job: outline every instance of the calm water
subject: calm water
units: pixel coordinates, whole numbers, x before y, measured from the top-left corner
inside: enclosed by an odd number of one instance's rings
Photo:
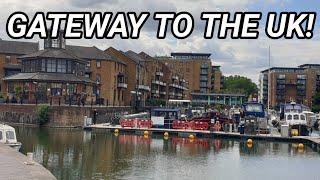
[[[224,180],[235,179],[264,179],[268,180],[273,179],[297,179],[320,180],[320,154],[307,147],[303,151],[296,149],[297,144],[279,143],[273,143],[261,141],[255,141],[253,148],[248,148],[245,142],[241,142],[236,140],[216,139],[197,139],[193,141],[186,139],[174,137],[165,140],[161,137],[145,138],[143,136],[129,135],[122,135],[116,136],[110,133],[103,133],[83,132],[82,130],[68,129],[42,129],[36,128],[16,127],[18,139],[23,143],[22,152],[24,153],[33,151],[37,162],[42,164],[54,174],[59,179],[199,179],[220,179]]]

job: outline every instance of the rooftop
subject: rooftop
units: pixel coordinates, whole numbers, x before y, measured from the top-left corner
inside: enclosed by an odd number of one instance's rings
[[[212,55],[209,53],[184,53],[178,52],[175,52],[171,53],[171,56],[175,59],[210,59],[208,58]]]
[[[43,73],[38,72],[36,73],[21,73],[10,76],[3,78],[3,80],[8,81],[25,81],[29,82],[38,81],[36,82],[44,81],[49,82],[47,81],[54,82],[60,82],[79,83],[86,83],[91,84],[95,83],[95,82],[86,77],[76,76],[73,74],[52,73]]]
[[[32,53],[38,51],[39,48],[38,43],[32,42],[13,41],[11,41],[1,40],[0,38],[0,53],[8,54],[23,55]]]
[[[84,62],[88,62],[85,60],[80,58],[73,53],[74,52],[66,49],[54,48],[47,48],[49,49],[40,50],[30,54],[24,55],[19,57],[19,59],[23,59],[40,58],[54,58],[69,59],[76,60]]]
[[[264,69],[266,70],[261,71],[261,73],[265,73],[269,71],[269,70],[270,69],[270,71],[272,71],[276,70],[285,72],[287,71],[291,71],[304,70],[304,68],[298,67],[271,67],[273,68]]]

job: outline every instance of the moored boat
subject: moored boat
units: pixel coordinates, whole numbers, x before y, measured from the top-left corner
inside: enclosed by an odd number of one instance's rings
[[[17,141],[16,136],[15,129],[12,127],[6,124],[0,124],[0,142],[13,148],[19,151],[21,147],[21,143]]]

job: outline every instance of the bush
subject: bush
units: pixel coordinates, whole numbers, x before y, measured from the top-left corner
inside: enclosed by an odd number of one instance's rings
[[[44,106],[39,106],[37,110],[37,120],[40,125],[42,125],[46,124],[49,120],[49,106],[43,105]]]

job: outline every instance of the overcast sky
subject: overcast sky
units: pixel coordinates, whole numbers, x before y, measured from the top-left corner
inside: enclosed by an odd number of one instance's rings
[[[138,52],[143,51],[151,55],[168,55],[172,52],[199,52],[212,53],[211,57],[215,65],[221,65],[223,73],[227,75],[239,74],[251,78],[254,82],[258,82],[259,71],[268,68],[268,46],[271,46],[271,62],[272,66],[295,66],[306,63],[320,63],[320,50],[319,21],[320,17],[317,17],[313,40],[300,40],[296,39],[290,40],[270,40],[264,34],[264,22],[267,12],[274,11],[278,12],[285,11],[294,11],[298,12],[307,11],[312,11],[319,12],[320,5],[320,1],[316,0],[309,1],[289,0],[213,0],[209,1],[205,0],[136,0],[132,1],[116,0],[56,0],[52,1],[46,0],[1,0],[0,5],[1,9],[0,14],[0,38],[7,40],[10,39],[6,33],[5,27],[7,19],[12,12],[19,11],[26,12],[30,17],[37,11],[41,11],[45,12],[50,11],[97,11],[102,12],[109,11],[113,12],[122,11],[126,12],[131,11],[139,12],[148,10],[151,14],[156,11],[187,11],[193,14],[196,26],[194,31],[189,38],[182,40],[177,40],[168,34],[165,40],[160,40],[156,39],[156,33],[157,23],[149,16],[149,20],[142,29],[139,40],[123,40],[117,37],[111,40],[98,40],[94,39],[90,40],[67,40],[67,44],[89,46],[94,45],[103,50],[111,46],[124,51],[131,50]],[[255,40],[219,40],[214,36],[212,40],[205,40],[203,37],[204,24],[200,22],[200,13],[203,11],[227,11],[231,12],[240,11],[260,11],[264,14],[260,26],[261,31],[259,39]],[[41,41],[36,38],[31,41]]]

